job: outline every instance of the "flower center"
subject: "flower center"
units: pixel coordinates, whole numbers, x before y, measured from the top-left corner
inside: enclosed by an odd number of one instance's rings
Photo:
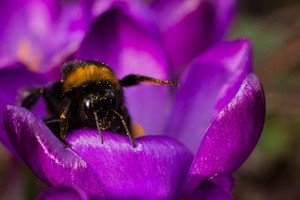
[[[37,50],[38,49],[34,49],[30,41],[26,39],[23,39],[18,48],[17,55],[17,59],[19,60],[28,66],[29,69],[33,71],[38,71],[40,67],[41,62],[42,52]]]
[[[145,135],[144,132],[144,131],[141,125],[140,124],[132,123],[132,127],[133,133],[132,132],[133,136],[132,134],[133,138],[135,138],[140,137]]]

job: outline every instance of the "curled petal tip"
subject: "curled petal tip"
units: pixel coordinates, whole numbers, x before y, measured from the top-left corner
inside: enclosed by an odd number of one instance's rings
[[[257,77],[253,74],[248,74],[245,78],[240,88],[235,96],[228,105],[221,110],[212,122],[207,130],[197,153],[193,164],[190,170],[189,175],[192,184],[196,183],[193,177],[197,177],[198,180],[210,179],[219,176],[223,176],[230,175],[237,170],[250,154],[254,148],[261,134],[265,117],[265,102],[263,89]],[[215,180],[216,184],[219,180]],[[220,180],[220,185],[222,184]]]

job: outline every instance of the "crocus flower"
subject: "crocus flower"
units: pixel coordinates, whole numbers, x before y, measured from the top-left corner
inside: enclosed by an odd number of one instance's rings
[[[180,89],[147,85],[143,85],[125,90],[128,107],[134,122],[142,127],[146,136],[135,139],[137,147],[133,149],[128,137],[107,131],[103,132],[104,144],[101,144],[97,130],[85,128],[68,133],[67,141],[71,146],[67,149],[47,127],[40,118],[43,114],[38,106],[35,114],[21,107],[10,105],[4,106],[3,117],[6,132],[0,132],[2,142],[17,156],[24,161],[41,180],[52,187],[40,196],[41,199],[54,198],[59,194],[66,198],[78,197],[82,199],[121,198],[133,199],[131,198],[172,199],[176,198],[197,199],[231,199],[230,193],[234,183],[232,175],[242,164],[254,148],[260,135],[264,121],[265,104],[263,91],[258,79],[252,72],[251,49],[248,39],[226,42],[220,42],[208,48],[204,53],[193,56],[191,63],[184,67],[185,71],[180,80]],[[166,55],[164,49],[150,31],[141,24],[142,19],[118,9],[111,9],[96,19],[74,55],[74,59],[99,59],[108,62],[119,78],[130,73],[138,73],[164,79],[170,79],[170,70],[168,62],[169,54]],[[31,72],[19,63],[2,69],[0,75],[2,85],[9,83],[11,88],[1,93],[1,104],[14,102],[18,90],[22,85],[39,84],[49,81],[44,75]]]

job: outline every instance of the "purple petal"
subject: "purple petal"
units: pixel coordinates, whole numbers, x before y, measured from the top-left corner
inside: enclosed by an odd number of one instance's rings
[[[145,198],[150,196],[155,199],[160,198],[174,198],[177,194],[180,187],[185,178],[191,164],[193,157],[186,147],[171,138],[160,136],[156,136],[142,137],[135,140],[137,147],[132,147],[127,136],[111,133],[103,132],[104,144],[101,144],[97,130],[84,129],[76,131],[67,136],[67,140],[71,147],[67,148],[56,138],[42,122],[26,109],[13,106],[7,106],[4,113],[4,122],[10,139],[20,156],[38,177],[46,183],[50,185],[69,184],[74,184],[78,186],[83,190],[91,197],[104,198],[105,196],[113,199],[118,198]]]
[[[106,1],[96,1],[92,6],[92,11],[94,15],[94,16],[98,16],[112,8],[116,8],[120,9],[129,16],[133,18],[138,22],[141,23],[151,31],[156,31],[154,30],[150,30],[154,28],[154,26],[152,16],[153,12],[149,9],[149,3],[145,3],[139,0],[132,0],[128,1],[124,0],[110,0]]]
[[[9,55],[4,50],[0,48],[0,69],[2,68],[6,68],[6,66],[7,66],[14,62],[14,59]]]
[[[118,77],[120,78],[133,73],[146,75],[162,79],[168,79],[167,66],[167,62],[161,47],[157,41],[144,29],[132,19],[125,15],[121,10],[114,8],[100,16],[95,22],[88,33],[75,57],[78,59],[93,60],[101,60],[110,65]],[[156,86],[146,84],[126,89],[125,94],[128,107],[134,123],[138,124],[142,126],[146,134],[162,134],[165,123],[167,110],[167,103],[170,87]]]
[[[48,189],[42,193],[37,197],[37,200],[88,200],[88,198],[84,191],[83,191],[78,187],[74,185],[58,185],[60,186],[53,187]]]
[[[214,2],[216,12],[215,21],[214,34],[213,32],[215,41],[221,40],[224,36],[226,33],[226,32],[230,26],[230,24],[233,20],[234,16],[236,12],[236,0],[229,0],[225,1],[221,0],[213,0]]]
[[[234,0],[224,2],[217,0],[202,1],[198,0],[192,0],[180,1],[154,1],[152,6],[156,12],[157,22],[160,26],[162,34],[162,41],[166,48],[176,75],[177,75],[198,55],[210,46],[219,41],[223,36],[233,15],[234,5]]]
[[[85,4],[64,1],[48,0],[43,1],[35,0],[28,1],[22,0],[5,0],[1,2],[0,11],[1,26],[0,31],[0,48],[16,59],[25,63],[32,69],[37,70],[41,68],[45,69],[58,63],[71,53],[74,52],[83,37],[83,33],[87,29],[91,16],[90,18],[89,12],[85,12]]]
[[[160,45],[153,37],[150,33],[149,33],[133,19],[128,16],[121,10],[117,8],[112,8],[103,14],[95,21],[87,34],[75,56],[76,59],[91,60],[101,60],[110,65],[117,75],[121,77],[131,73],[146,73],[146,75],[157,75],[163,78],[167,76],[167,63]]]
[[[47,184],[55,186],[62,184],[75,184],[81,188],[91,196],[97,196],[98,198],[102,198],[106,197],[105,190],[102,183],[97,174],[82,158],[69,148],[66,148],[45,125],[40,119],[24,108],[15,106],[7,105],[4,110],[4,122],[7,133],[11,143],[14,147],[21,158],[40,179]]]
[[[246,40],[237,40],[232,42],[223,42],[210,49],[203,55],[198,58],[190,65],[181,82],[181,86],[176,96],[166,133],[167,133],[175,137],[181,141],[195,153],[198,149],[198,148],[206,129],[211,121],[222,108],[227,105],[236,93],[240,86],[243,79],[251,70],[252,65],[251,60],[251,51],[249,42]]]
[[[206,132],[192,166],[190,170],[187,183],[184,187],[191,189],[197,187],[202,180],[209,180],[221,186],[227,185],[228,179],[218,178],[229,176],[238,169],[251,153],[257,143],[263,127],[265,116],[265,102],[263,89],[257,77],[253,74],[248,74],[244,80],[239,90],[236,95],[228,105],[221,110]],[[231,189],[228,186],[225,190]]]
[[[228,200],[232,200],[232,199],[231,195],[223,190],[219,187],[209,182],[203,182],[194,192],[184,199],[191,200]]]
[[[69,139],[73,150],[85,160],[91,167],[97,171],[99,177],[107,188],[112,199],[134,198],[150,197],[154,199],[171,199],[176,196],[189,168],[193,158],[190,152],[182,145],[168,137],[162,136],[147,136],[136,139],[137,147],[133,148],[129,142],[129,138],[118,134],[108,134],[104,135],[104,146],[99,141],[99,136],[97,132],[93,130],[82,130],[74,133]]]
[[[18,63],[15,63],[0,69],[0,83],[1,87],[0,98],[0,122],[3,123],[3,108],[5,104],[18,104],[21,96],[22,90],[33,86],[42,85],[46,83],[46,79],[42,75],[27,70],[26,67]],[[10,143],[3,127],[4,126],[0,126],[0,139],[5,146],[11,151],[14,152],[14,150]],[[34,110],[39,116],[44,116],[45,112],[42,111],[45,109],[41,103],[39,103]]]

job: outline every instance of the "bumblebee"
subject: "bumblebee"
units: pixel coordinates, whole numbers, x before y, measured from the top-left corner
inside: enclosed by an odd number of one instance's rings
[[[146,76],[134,74],[130,74],[119,80],[109,66],[101,62],[95,61],[72,61],[63,65],[62,70],[62,77],[61,81],[50,83],[45,86],[32,88],[25,92],[21,100],[20,105],[30,110],[36,103],[41,95],[46,103],[48,113],[48,117],[44,122],[60,139],[67,147],[66,136],[68,131],[84,127],[90,127],[97,128],[102,144],[103,142],[102,130],[107,130],[129,136],[130,141],[133,147],[136,146],[132,135],[131,120],[124,99],[123,87],[138,85],[143,82],[147,82],[159,85],[165,85],[178,86],[176,82],[161,80]]]

